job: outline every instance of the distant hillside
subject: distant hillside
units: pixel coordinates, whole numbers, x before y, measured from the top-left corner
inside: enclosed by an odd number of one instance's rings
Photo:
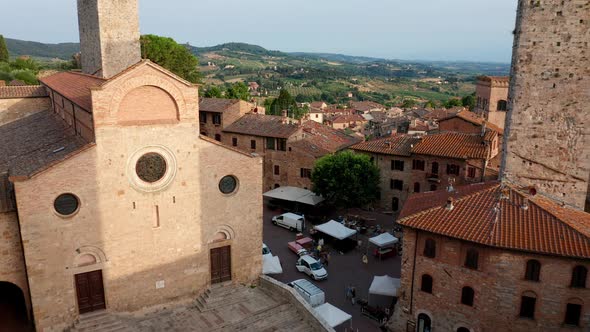
[[[233,52],[240,52],[258,55],[265,56],[285,56],[286,54],[279,51],[270,51],[260,46],[245,43],[231,42],[209,47],[201,47],[189,46],[193,52],[197,55],[212,52],[228,51]]]
[[[79,43],[70,43],[48,44],[36,42],[5,38],[8,50],[11,56],[15,56],[28,55],[33,57],[48,58],[58,58],[66,60],[71,59],[72,55],[78,52],[80,48]]]
[[[340,54],[326,53],[320,53],[298,52],[291,52],[290,55],[297,57],[315,59],[321,59],[329,61],[344,62],[359,64],[368,63],[378,61],[383,59],[370,57],[358,56],[353,56]]]

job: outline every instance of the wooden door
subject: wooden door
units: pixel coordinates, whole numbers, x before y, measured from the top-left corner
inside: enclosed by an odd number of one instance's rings
[[[211,283],[217,283],[231,280],[231,246],[224,246],[226,247],[214,248],[210,250],[211,270]]]
[[[102,274],[101,270],[89,272],[75,275],[75,279],[78,305],[80,314],[102,309],[106,309]]]

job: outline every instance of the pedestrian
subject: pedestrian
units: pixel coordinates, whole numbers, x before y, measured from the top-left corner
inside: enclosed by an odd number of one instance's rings
[[[365,253],[362,257],[362,261],[364,264],[368,264],[368,258],[366,254]]]
[[[351,288],[351,300],[353,305],[355,305],[356,301],[356,291],[354,286],[352,287]]]
[[[325,239],[321,238],[319,240],[319,246],[322,246],[323,248],[324,244],[324,240]]]
[[[346,299],[349,300],[352,298],[352,290],[351,285],[348,285],[346,289]]]
[[[330,253],[328,251],[325,256],[325,265],[328,266],[329,264],[330,257]]]

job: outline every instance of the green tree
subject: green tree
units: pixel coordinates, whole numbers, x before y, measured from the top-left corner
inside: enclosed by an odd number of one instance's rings
[[[437,105],[435,101],[431,100],[430,100],[426,102],[424,106],[426,108],[436,108],[436,104]]]
[[[3,36],[4,35],[0,35],[0,62],[8,62],[9,60],[9,54],[5,40]]]
[[[313,170],[312,175],[313,191],[321,195],[334,204],[338,206],[349,207],[362,207],[377,200],[379,193],[379,180],[380,182],[379,169],[371,161],[368,155],[356,154],[350,151],[346,151],[341,153],[324,156],[317,161]]]
[[[273,100],[270,106],[270,114],[277,115],[281,115],[283,110],[291,111],[295,112],[297,108],[296,102],[286,89],[281,89],[278,98]]]
[[[226,92],[226,93],[225,97],[229,99],[239,99],[247,101],[249,101],[251,97],[249,93],[248,88],[245,83],[241,82],[237,82],[231,85],[230,85]]]
[[[463,106],[462,101],[461,99],[455,98],[451,98],[445,102],[443,106],[446,108],[450,108],[459,106]]]
[[[411,108],[415,106],[416,105],[416,101],[413,99],[404,99],[404,100],[401,106],[403,108]]]
[[[471,110],[473,110],[475,106],[476,102],[475,93],[468,95],[463,97],[461,101],[463,106],[468,108]]]
[[[200,74],[198,70],[198,60],[186,47],[175,42],[172,38],[162,37],[154,35],[143,35],[140,40],[141,44],[141,50],[142,58],[147,58],[165,68],[191,82],[196,83],[200,81]]]
[[[215,86],[211,86],[205,91],[204,96],[208,98],[221,98],[223,97],[223,93],[222,91],[219,87]]]

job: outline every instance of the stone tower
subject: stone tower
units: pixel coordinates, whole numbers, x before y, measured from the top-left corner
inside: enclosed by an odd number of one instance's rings
[[[507,108],[509,81],[509,76],[482,76],[478,78],[476,86],[476,99],[477,101],[474,110],[475,113],[501,128],[504,128],[505,124],[505,119]]]
[[[105,78],[109,78],[115,75],[141,60],[138,9],[138,0],[77,0],[78,10],[81,56],[82,69],[84,73]]]
[[[588,211],[588,199],[590,168],[590,0],[519,0],[514,40],[509,98],[509,107],[502,170],[502,177],[522,185],[533,185],[540,191],[558,200]]]

